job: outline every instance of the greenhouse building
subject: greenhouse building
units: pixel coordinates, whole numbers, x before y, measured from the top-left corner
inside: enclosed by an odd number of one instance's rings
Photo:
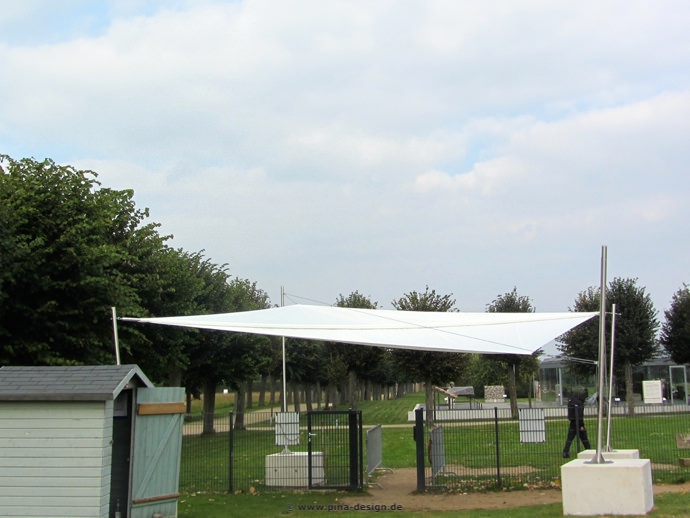
[[[596,367],[594,362],[585,360],[575,360],[560,356],[545,359],[540,363],[539,396],[544,403],[554,403],[558,405],[566,405],[569,397],[574,392],[583,392],[588,396],[593,396],[597,390],[596,373]],[[690,404],[688,396],[688,366],[675,364],[668,356],[659,356],[640,365],[633,367],[633,391],[635,402],[645,403],[645,381],[660,381],[661,397],[664,404]],[[621,377],[614,377],[614,401],[625,401],[625,380]],[[574,363],[588,363],[592,364],[591,374],[582,374],[580,369],[573,369]]]

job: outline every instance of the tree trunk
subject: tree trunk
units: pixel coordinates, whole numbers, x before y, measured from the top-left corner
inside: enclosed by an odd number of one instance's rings
[[[259,394],[258,405],[261,407],[265,406],[265,396],[267,385],[267,377],[263,375],[262,374],[259,389]]]
[[[284,386],[281,379],[279,383],[278,394],[279,394],[278,401],[279,406],[281,411],[286,410],[288,402],[287,395],[285,392],[288,388]]]
[[[187,391],[185,395],[186,397],[186,413],[191,415],[192,411],[192,407],[193,395],[191,391]]]
[[[350,371],[348,374],[348,397],[349,407],[354,410],[358,409],[357,408],[357,396],[356,398],[357,390],[357,377],[355,371]]]
[[[335,385],[326,385],[326,410],[328,410],[330,405],[335,406],[335,394],[336,390]]]
[[[435,411],[434,407],[433,392],[432,384],[430,380],[425,381],[425,390],[426,412],[426,425],[430,430],[434,425]]]
[[[317,380],[315,389],[316,393],[316,400],[317,410],[321,410],[322,408],[322,392],[321,385],[319,381],[318,382]]]
[[[269,400],[269,404],[272,408],[276,405],[276,401],[275,396],[276,390],[275,385],[277,380],[271,375],[269,378],[270,395]]]
[[[300,401],[299,390],[300,388],[298,383],[297,382],[293,382],[291,383],[292,387],[293,399],[294,408],[294,412],[300,412]]]
[[[247,398],[246,409],[252,409],[253,407],[253,381],[254,380],[250,379],[246,382],[247,389],[246,394]]]
[[[208,379],[204,381],[203,388],[203,407],[202,422],[203,420],[202,434],[214,434],[215,432],[214,424],[215,412],[215,404],[216,382]]]
[[[508,368],[509,374],[509,385],[508,389],[510,402],[511,414],[512,419],[518,419],[519,415],[518,410],[517,400],[516,381],[516,370],[517,368],[515,364],[509,364]]]
[[[632,365],[628,360],[624,364],[625,375],[626,397],[628,413],[628,416],[632,417],[635,415],[634,410],[634,404],[633,381]]]
[[[304,385],[305,391],[305,396],[306,410],[309,412],[313,411],[313,388],[310,383],[309,385],[308,383]]]
[[[172,387],[178,387],[182,386],[182,377],[183,373],[181,368],[174,368],[169,372],[167,386]]]
[[[237,430],[241,430],[245,429],[245,396],[246,392],[244,383],[240,383],[237,391],[235,397],[236,404],[235,405],[235,423],[234,428]]]

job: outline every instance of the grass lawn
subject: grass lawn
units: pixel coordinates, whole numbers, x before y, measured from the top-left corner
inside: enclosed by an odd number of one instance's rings
[[[230,411],[234,410],[235,400],[235,392],[229,392],[227,393],[217,393],[215,399],[215,414],[225,414]],[[200,414],[203,412],[203,399],[192,399],[191,415]],[[254,392],[252,398],[253,404],[253,408],[247,411],[252,411],[271,408],[268,404],[262,407],[258,405],[259,396],[259,392]]]
[[[679,468],[677,459],[685,455],[676,446],[675,437],[677,433],[687,433],[690,429],[688,414],[661,414],[639,415],[633,418],[617,416],[612,419],[612,446],[617,449],[639,449],[641,458],[650,458],[653,463],[654,483],[676,483],[690,480],[690,468]],[[566,419],[546,419],[546,443],[520,443],[518,421],[499,420],[501,472],[503,487],[518,487],[527,482],[533,485],[535,477],[542,486],[551,484],[558,478],[563,460],[561,453],[568,425]],[[496,469],[495,426],[492,421],[470,422],[443,423],[447,471],[457,473],[455,478],[451,475],[443,481],[452,485],[468,483],[467,490],[495,483],[495,474],[477,474],[479,469]],[[424,393],[412,393],[395,400],[360,403],[365,430],[376,424],[383,424],[383,461],[381,466],[395,469],[415,467],[415,445],[412,435],[412,423],[407,421],[407,412],[424,399]],[[229,486],[228,433],[218,433],[210,436],[193,435],[185,436],[183,442],[180,489],[189,493],[208,491],[219,492],[227,490]],[[234,432],[234,488],[247,491],[249,487],[262,487],[265,474],[264,455],[280,452],[281,448],[275,445],[274,429],[268,419],[270,412],[265,412],[265,421],[249,423],[252,430]],[[594,447],[596,440],[596,420],[588,419],[589,436]],[[533,469],[530,481],[522,475],[524,465]],[[306,431],[302,432],[301,446],[294,451],[306,450]],[[570,453],[575,457],[576,447],[575,442]],[[302,426],[306,426],[306,415],[302,415]]]
[[[379,424],[385,425],[390,424],[411,424],[408,421],[408,413],[418,404],[423,404],[425,400],[425,396],[423,392],[412,393],[407,394],[397,399],[382,401],[367,401],[359,402],[357,409],[362,411],[363,421],[364,426],[373,426]],[[337,410],[347,410],[346,405]]]
[[[351,515],[352,511],[328,511],[328,505],[337,505],[338,493],[275,492],[258,495],[217,495],[199,494],[195,495],[183,494],[180,499],[178,507],[178,518],[225,518],[229,516],[240,516],[244,518],[253,518],[283,516],[308,517],[316,518],[338,515]],[[556,504],[486,510],[429,511],[417,512],[401,510],[393,512],[372,510],[366,513],[386,517],[403,516],[411,518],[431,517],[440,518],[520,518],[546,518],[562,516],[562,504]],[[655,508],[647,516],[654,518],[671,518],[690,516],[690,499],[686,493],[668,493],[655,496]]]
[[[229,466],[228,451],[229,435],[223,432],[208,436],[191,435],[184,437],[181,468],[179,516],[212,518],[239,515],[245,518],[268,516],[329,516],[351,512],[309,509],[304,506],[328,506],[337,503],[338,493],[317,491],[293,492],[267,488],[262,484],[265,474],[264,456],[281,450],[275,444],[275,431],[269,419],[257,414],[267,409],[254,408],[255,416],[246,420],[251,430],[234,432],[234,488],[243,494],[227,495]],[[690,431],[688,414],[643,414],[632,418],[617,416],[612,419],[612,446],[617,449],[639,449],[641,457],[653,461],[653,478],[655,483],[675,483],[690,480],[690,468],[678,468],[678,457],[685,456],[676,448],[675,435]],[[561,453],[568,425],[566,418],[546,419],[546,443],[520,443],[518,421],[499,420],[502,487],[519,490],[525,482],[534,483],[521,473],[527,465],[543,488],[558,480],[563,460]],[[495,428],[494,421],[442,423],[448,471],[458,473],[437,480],[464,492],[492,488],[497,476],[489,473],[496,467]],[[395,469],[415,467],[415,443],[412,436],[412,423],[407,420],[407,414],[416,404],[424,402],[424,393],[412,393],[395,400],[359,403],[365,431],[375,425],[383,425],[383,467]],[[648,515],[654,517],[690,516],[690,496],[681,494],[664,494],[655,498],[655,510]],[[505,509],[448,512],[436,511],[420,513],[405,510],[396,512],[372,511],[381,516],[444,516],[503,518],[508,515]],[[557,504],[510,509],[509,516],[518,518],[562,516],[562,506]],[[219,394],[218,401],[221,414],[232,409],[234,396]],[[596,443],[596,419],[586,419],[592,445]],[[306,450],[306,430],[300,447],[294,451]],[[306,415],[302,415],[301,426],[306,426]],[[478,474],[481,469],[488,470],[489,474]],[[573,443],[572,456],[577,454]],[[261,495],[251,494],[255,490]]]
[[[500,433],[501,479],[503,487],[516,488],[527,482],[547,486],[559,478],[560,467],[565,460],[560,455],[567,428],[566,420],[546,420],[546,443],[520,443],[518,422],[504,421],[499,425]],[[678,468],[679,451],[675,443],[675,434],[688,428],[688,415],[639,416],[634,418],[617,418],[613,419],[614,447],[621,449],[639,449],[642,458],[651,458],[654,464],[653,475],[654,483],[676,483],[690,480],[690,468]],[[445,477],[441,482],[470,491],[492,486],[496,483],[495,424],[486,422],[463,425],[457,423],[444,425],[444,436],[447,470],[458,475]],[[227,490],[229,466],[228,451],[229,436],[226,432],[207,436],[193,435],[184,437],[181,464],[180,489],[189,493],[209,491],[222,492]],[[264,430],[235,431],[234,436],[234,488],[246,491],[251,487],[262,488],[265,474],[264,455],[280,452],[281,448],[276,446],[274,430],[268,427]],[[381,467],[396,469],[415,467],[415,443],[412,436],[412,426],[383,428],[383,451]],[[523,474],[525,465],[530,468],[529,478]],[[480,469],[490,470],[484,475],[477,474]],[[594,443],[595,435],[590,429],[590,437]],[[571,452],[574,458],[576,452],[574,443]],[[306,450],[305,444],[294,451]]]
[[[424,392],[410,393],[395,400],[358,402],[358,409],[363,411],[364,425],[407,423],[407,411],[412,410],[417,403],[424,403]],[[221,393],[216,394],[215,409],[215,414],[225,414],[234,410],[235,392],[225,394]],[[270,410],[270,405],[258,406],[259,392],[254,392],[253,397],[254,407],[246,412],[265,411]],[[191,414],[200,416],[203,411],[203,401],[195,398],[192,402]],[[347,410],[350,406],[346,404],[337,406],[336,410]],[[292,411],[291,404],[288,409]]]

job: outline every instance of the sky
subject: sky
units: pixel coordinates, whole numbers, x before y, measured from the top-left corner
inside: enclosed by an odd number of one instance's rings
[[[134,190],[135,201],[172,238],[171,246],[203,254],[235,276],[256,282],[279,305],[283,285],[286,303],[332,303],[356,290],[387,309],[404,294],[429,288],[454,297],[458,310],[483,312],[495,298],[516,288],[539,312],[568,311],[580,291],[600,284],[602,247],[607,247],[606,277],[636,278],[653,300],[661,321],[674,293],[690,280],[690,3],[683,1],[590,1],[328,0],[215,1],[211,0],[0,0],[0,152],[16,159],[32,156],[95,171],[104,187]]]

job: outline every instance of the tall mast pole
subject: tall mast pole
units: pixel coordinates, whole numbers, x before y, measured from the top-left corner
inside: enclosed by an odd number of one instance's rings
[[[285,335],[282,338],[282,374],[283,396],[283,403],[282,408],[283,412],[287,412],[287,395],[286,372],[286,356]],[[284,307],[284,286],[281,286],[281,307]]]
[[[113,329],[114,341],[114,345],[116,361],[116,365],[120,365],[121,361],[120,360],[119,339],[118,335],[117,318],[116,308],[111,306]]]
[[[597,437],[597,446],[596,455],[592,462],[597,464],[606,463],[602,453],[603,431],[603,409],[604,379],[606,350],[605,329],[606,303],[607,248],[606,246],[602,246],[601,267],[600,309],[599,332],[599,354],[598,358],[599,362],[598,397],[598,414]]]
[[[612,451],[610,442],[611,438],[611,426],[613,394],[614,359],[615,337],[616,303],[612,304],[611,336],[610,364],[608,399],[608,403],[607,407],[608,411],[606,450],[608,452]]]

